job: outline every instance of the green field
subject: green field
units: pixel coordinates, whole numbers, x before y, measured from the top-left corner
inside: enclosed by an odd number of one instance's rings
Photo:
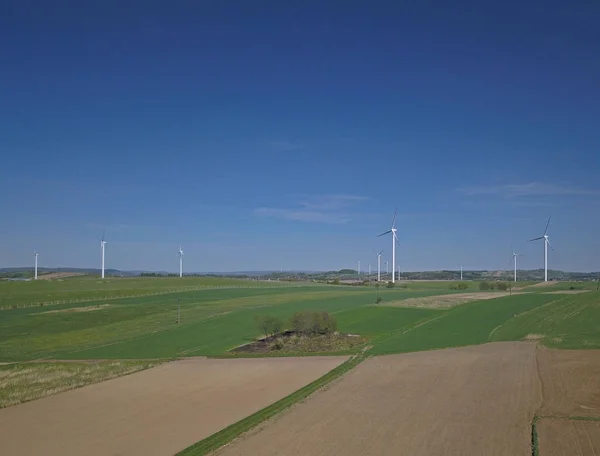
[[[53,281],[23,282],[0,282],[0,295],[3,301],[21,305],[42,297],[55,302],[58,297],[73,301],[101,296],[113,298],[0,310],[0,361],[7,362],[46,359],[150,359],[205,355],[218,356],[239,345],[250,342],[261,334],[254,321],[256,315],[271,315],[287,320],[294,312],[306,310],[327,311],[336,315],[340,331],[367,336],[374,355],[482,343],[493,340],[519,340],[535,334],[547,345],[570,348],[600,347],[600,328],[593,322],[600,322],[599,295],[592,283],[564,283],[524,288],[525,294],[471,302],[446,310],[373,306],[378,295],[385,302],[417,297],[455,293],[450,282],[408,282],[406,288],[358,287],[302,284],[210,278],[194,279],[111,279],[103,281],[87,277]],[[568,290],[572,288],[592,290],[581,294],[548,294],[548,291]],[[114,298],[129,293],[145,295],[136,297]],[[468,291],[478,291],[477,283],[471,283]]]

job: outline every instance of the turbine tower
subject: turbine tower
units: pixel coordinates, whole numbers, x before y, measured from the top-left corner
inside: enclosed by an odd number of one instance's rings
[[[460,279],[462,282],[463,278],[463,265],[460,265]]]
[[[395,279],[394,266],[396,262],[395,255],[396,247],[396,243],[398,240],[396,234],[395,222],[396,220],[397,210],[396,208],[394,215],[391,229],[377,236],[380,237],[386,235],[390,233],[392,234],[392,283],[394,283]],[[387,272],[387,261],[386,263],[386,274]]]
[[[377,256],[378,260],[378,266],[377,271],[378,269],[377,275],[377,279],[378,283],[380,281],[381,267],[381,256],[383,252],[383,250],[381,250],[378,254],[375,250],[374,252]]]
[[[102,238],[100,242],[101,246],[101,278],[104,279],[105,277],[105,248],[106,242],[104,239],[105,234],[103,233]]]
[[[182,247],[180,244],[180,248],[178,252],[179,258],[179,277],[182,278],[183,268],[182,258],[184,254],[183,249],[182,251]]]
[[[370,277],[371,274],[371,265],[369,262],[368,269],[368,273]]]
[[[548,265],[547,267],[548,259],[548,245],[554,252],[554,250],[549,241],[549,238],[547,234],[548,227],[551,219],[551,215],[547,222],[547,224],[543,235],[534,239],[530,239],[528,242],[536,241],[539,240],[543,240],[544,244],[544,281],[547,282],[548,280]]]
[[[389,261],[386,260],[386,275],[389,274]]]
[[[360,260],[358,260],[357,274],[360,275]]]
[[[517,257],[522,255],[520,254],[515,253],[514,248],[512,253],[514,262],[514,282],[517,282]]]
[[[35,257],[34,266],[34,280],[37,280],[38,278],[38,255],[39,255],[35,250],[34,252],[34,259]]]

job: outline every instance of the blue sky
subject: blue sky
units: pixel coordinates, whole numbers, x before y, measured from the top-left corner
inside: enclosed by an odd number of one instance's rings
[[[508,268],[512,245],[522,254],[522,268],[542,267],[542,245],[523,242],[542,233],[548,216],[552,214],[550,267],[568,270],[599,270],[600,148],[600,3],[544,1],[544,9],[516,2],[357,2],[307,1],[295,6],[273,1],[187,2],[52,2],[8,0],[0,5],[0,215],[0,267],[29,265],[37,248],[42,266],[99,267],[99,238],[106,229],[107,267],[176,271],[178,245],[183,244],[185,270],[202,271],[289,269],[325,270],[377,264],[373,249],[385,249],[384,258],[390,256],[389,240],[374,237],[390,227],[394,207],[398,207],[399,265],[404,270]]]

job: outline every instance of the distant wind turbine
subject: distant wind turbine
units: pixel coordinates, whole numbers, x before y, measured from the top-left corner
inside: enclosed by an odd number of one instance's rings
[[[514,262],[514,282],[517,282],[517,257],[522,255],[515,252],[513,248],[513,252],[512,254]]]
[[[103,232],[102,238],[100,242],[101,246],[101,278],[104,279],[105,277],[105,248],[106,242],[104,239],[105,233]]]
[[[462,282],[463,278],[463,265],[460,265],[460,279]]]
[[[371,265],[369,262],[368,269],[368,273],[370,277],[371,274]]]
[[[395,224],[397,214],[397,210],[396,208],[394,215],[391,229],[377,236],[380,237],[392,233],[392,271],[393,269],[392,278],[392,283],[395,283],[395,278],[394,267],[396,259],[395,258],[396,244],[398,240],[396,235],[396,231]],[[386,263],[386,274],[387,272],[387,261]]]
[[[360,260],[358,260],[357,273],[359,276],[360,274]]]
[[[183,265],[182,260],[184,253],[182,249],[182,247],[180,244],[180,248],[178,252],[179,260],[179,275],[180,279],[182,277],[183,269]]]
[[[381,256],[383,252],[383,250],[381,250],[378,254],[376,251],[372,251],[377,255],[378,263],[377,262],[378,266],[377,280],[378,282],[380,281],[381,265]]]
[[[37,280],[38,278],[38,255],[39,255],[35,250],[34,252],[34,259],[35,257],[34,266],[34,280]]]
[[[551,215],[547,222],[547,224],[543,235],[539,237],[531,239],[527,242],[530,242],[544,239],[543,240],[544,244],[544,281],[547,282],[548,280],[548,245],[554,252],[554,250],[549,241],[549,238],[547,234],[548,227],[551,219]]]
[[[389,274],[389,263],[386,259],[386,275]]]

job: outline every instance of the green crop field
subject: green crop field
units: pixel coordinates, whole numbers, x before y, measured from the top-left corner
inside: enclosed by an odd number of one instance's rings
[[[11,308],[0,311],[0,361],[9,362],[45,359],[150,359],[205,355],[222,355],[233,348],[253,340],[261,334],[255,323],[255,316],[270,315],[286,320],[295,312],[305,310],[330,312],[337,316],[339,331],[364,335],[368,338],[374,355],[482,343],[492,340],[518,340],[537,334],[547,345],[565,347],[598,347],[598,296],[592,284],[566,283],[525,288],[528,293],[467,303],[447,310],[374,306],[376,298],[397,303],[403,299],[454,293],[451,282],[404,282],[405,288],[331,286],[312,284],[291,284],[211,278],[193,279],[111,279],[105,281],[84,277],[42,282],[0,282],[0,297],[12,306],[43,298],[53,302],[63,298],[67,303],[31,307]],[[581,294],[548,294],[548,291],[573,290],[592,290]],[[478,291],[477,283],[469,283],[469,289],[460,292]],[[114,298],[131,293],[143,296]]]

